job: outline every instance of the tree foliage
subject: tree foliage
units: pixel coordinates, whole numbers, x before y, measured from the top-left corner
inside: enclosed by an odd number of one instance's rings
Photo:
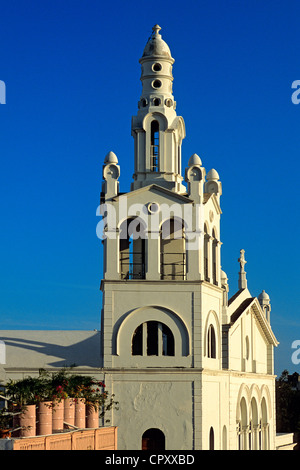
[[[300,385],[299,374],[296,372],[290,376],[288,371],[284,370],[281,375],[276,381],[276,425],[278,433],[300,432],[300,390],[298,384]]]

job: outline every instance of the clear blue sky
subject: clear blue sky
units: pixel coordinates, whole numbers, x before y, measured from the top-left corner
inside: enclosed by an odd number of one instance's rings
[[[299,151],[300,105],[291,103],[292,81],[300,79],[300,3],[296,0],[197,0],[152,2],[77,0],[10,1],[1,3],[0,41],[1,45],[0,77],[6,84],[6,105],[0,105],[1,216],[0,329],[99,329],[101,308],[102,246],[95,233],[99,219],[96,214],[101,186],[103,158],[111,149],[117,154],[121,168],[121,191],[128,191],[133,171],[133,140],[131,136],[131,116],[136,113],[141,90],[139,59],[154,24],[158,23],[174,57],[174,95],[177,102],[177,113],[185,119],[187,136],[183,144],[183,169],[192,153],[198,153],[207,171],[216,167],[223,185],[222,208],[222,266],[228,275],[231,295],[237,291],[239,249],[246,249],[248,286],[254,297],[264,288],[272,299],[271,319],[274,332],[280,344],[276,353],[276,372],[300,370],[291,361],[291,343],[300,338],[299,281]]]

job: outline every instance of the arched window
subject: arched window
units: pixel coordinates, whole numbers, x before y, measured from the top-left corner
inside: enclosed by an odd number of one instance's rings
[[[252,442],[253,434],[252,436],[253,428],[251,419],[249,425],[249,429],[248,440],[249,438],[248,450],[252,450]]]
[[[216,286],[218,282],[217,277],[217,262],[218,256],[217,252],[218,248],[218,243],[215,230],[213,230],[213,234],[212,258],[212,262],[213,278],[213,282]]]
[[[214,450],[214,432],[213,427],[210,428],[209,437],[209,450]]]
[[[137,218],[126,220],[121,224],[120,231],[120,248],[119,252],[120,260],[120,273],[121,279],[145,279],[145,229],[141,221]]]
[[[211,323],[208,329],[207,342],[207,354],[209,358],[216,358],[216,339],[214,327]]]
[[[238,422],[237,427],[237,438],[238,446],[237,444],[238,450],[242,450],[242,431],[241,422]]]
[[[154,321],[148,321],[138,326],[134,332],[132,338],[132,355],[151,356],[174,356],[175,352],[174,346],[174,337],[172,332],[168,326],[160,322]]]
[[[252,396],[251,403],[251,414],[250,427],[252,447],[256,451],[259,447],[259,430],[258,413],[258,409],[256,399]]]
[[[207,281],[209,281],[209,238],[208,232],[206,224],[204,226],[204,279]]]
[[[265,398],[263,398],[261,404],[261,416],[262,418],[261,422],[262,442],[262,449],[264,450],[268,450],[269,448],[269,430],[268,419],[267,406]]]
[[[168,280],[185,280],[186,262],[184,228],[183,221],[176,219],[169,219],[162,224],[160,240],[161,256],[161,279]]]
[[[261,450],[262,450],[262,426],[261,419],[259,423],[258,434],[258,449]]]
[[[151,171],[157,172],[159,169],[159,125],[158,121],[155,120],[151,122],[151,141],[150,162],[150,167]]]
[[[156,428],[151,428],[144,432],[142,438],[142,450],[146,450],[157,451],[165,450],[165,437],[164,433],[160,430]]]
[[[223,426],[222,435],[222,448],[223,450],[227,450],[227,429],[225,425]]]
[[[248,419],[248,413],[246,401],[244,397],[242,397],[240,404],[241,425],[241,448],[242,450],[246,450],[248,445],[247,441],[247,437]]]

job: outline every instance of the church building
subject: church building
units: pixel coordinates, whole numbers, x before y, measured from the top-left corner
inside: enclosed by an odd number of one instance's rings
[[[161,28],[156,24],[140,58],[142,90],[136,115],[132,117],[131,131],[134,143],[134,173],[129,193],[121,193],[119,160],[111,150],[104,159],[100,206],[103,217],[103,278],[101,282],[103,297],[100,332],[58,332],[0,331],[0,338],[6,346],[0,367],[0,381],[37,372],[40,367],[53,370],[66,364],[76,363],[82,373],[90,373],[104,381],[119,403],[118,410],[112,409],[109,414],[110,424],[118,427],[118,450],[198,450],[275,449],[276,426],[275,405],[274,347],[278,345],[270,324],[270,299],[264,290],[255,298],[247,287],[245,251],[237,247],[237,261],[240,267],[237,291],[230,297],[227,277],[221,266],[221,207],[222,185],[216,169],[205,170],[199,155],[193,154],[182,172],[181,147],[186,134],[184,119],[176,114],[176,102],[172,92],[174,59],[160,32]]]
[[[273,374],[273,348],[278,344],[270,325],[270,299],[264,291],[257,298],[252,296],[247,287],[244,250],[240,251],[239,290],[229,300],[227,277],[221,266],[221,247],[220,230],[222,186],[215,168],[206,173],[198,154],[191,155],[183,178],[181,168],[181,148],[185,133],[184,119],[176,114],[176,102],[172,93],[172,68],[174,61],[169,48],[160,33],[160,27],[156,25],[140,59],[142,88],[137,114],[132,119],[132,134],[134,141],[134,173],[130,193],[120,193],[118,184],[120,173],[117,156],[111,151],[104,161],[102,201],[106,217],[104,247],[104,277],[101,286],[103,292],[102,329],[103,368],[110,374],[114,392],[121,400],[116,419],[119,429],[119,446],[124,449],[137,449],[153,445],[168,449],[272,449],[275,445],[275,378]]]

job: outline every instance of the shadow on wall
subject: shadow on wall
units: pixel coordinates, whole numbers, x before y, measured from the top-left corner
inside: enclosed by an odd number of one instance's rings
[[[12,367],[19,366],[23,364],[29,367],[42,367],[47,366],[58,367],[69,366],[73,364],[77,366],[94,367],[101,367],[100,335],[99,331],[91,333],[85,332],[85,336],[82,340],[77,333],[72,331],[48,332],[31,332],[31,337],[27,338],[14,336],[0,336],[3,348],[3,341],[5,345],[6,367]]]

